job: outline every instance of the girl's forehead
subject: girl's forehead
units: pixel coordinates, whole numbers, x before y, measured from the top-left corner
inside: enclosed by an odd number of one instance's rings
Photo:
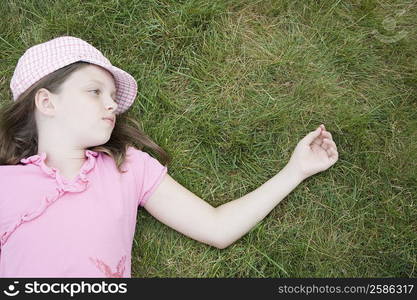
[[[107,77],[112,78],[112,74],[110,72],[103,68],[99,66],[92,64],[80,69],[81,73],[87,75],[96,76],[99,74],[104,77]]]
[[[88,65],[90,66],[85,67],[77,71],[75,75],[76,80],[78,80],[82,83],[86,83],[88,81],[92,81],[101,82],[102,84],[115,86],[115,82],[112,74],[108,71],[98,66],[92,65]]]

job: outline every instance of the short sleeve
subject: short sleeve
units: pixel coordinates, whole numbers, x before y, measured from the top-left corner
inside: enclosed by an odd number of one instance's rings
[[[127,153],[131,159],[131,164],[135,178],[139,193],[138,198],[138,206],[143,207],[147,201],[156,189],[166,173],[168,172],[167,167],[163,165],[156,159],[151,156],[147,153],[137,149],[133,147],[129,147]]]

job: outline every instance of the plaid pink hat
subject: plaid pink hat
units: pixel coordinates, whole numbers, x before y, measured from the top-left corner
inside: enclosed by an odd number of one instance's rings
[[[24,54],[19,59],[10,83],[10,87],[13,95],[13,100],[16,101],[20,95],[35,83],[47,75],[63,67],[78,61],[83,61],[98,65],[109,71],[114,77],[116,88],[116,99],[118,107],[115,113],[120,114],[126,111],[133,103],[137,93],[137,84],[135,79],[128,73],[112,65],[108,59],[97,49],[82,39],[70,36],[61,36],[40,44],[38,44],[26,50]]]

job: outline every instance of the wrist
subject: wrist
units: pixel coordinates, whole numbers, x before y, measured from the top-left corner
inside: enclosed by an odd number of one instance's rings
[[[283,169],[286,174],[291,178],[299,182],[300,183],[307,178],[309,177],[305,175],[294,165],[288,163]]]

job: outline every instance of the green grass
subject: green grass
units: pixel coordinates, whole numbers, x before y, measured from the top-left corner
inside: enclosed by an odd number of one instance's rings
[[[1,2],[0,45],[0,92],[3,99],[10,98],[9,83],[17,60],[28,46],[65,34],[82,37],[98,48],[116,65],[132,74],[139,83],[138,98],[130,113],[138,118],[147,133],[174,157],[169,174],[191,191],[215,207],[238,198],[255,189],[277,173],[287,162],[296,144],[308,132],[324,122],[338,146],[339,160],[333,167],[304,181],[261,222],[247,234],[228,248],[221,250],[191,240],[159,222],[143,210],[139,211],[132,260],[132,277],[416,277],[417,237],[417,100],[417,5],[416,1],[300,1],[87,1],[11,1]],[[405,29],[408,35],[396,42],[384,43],[375,36],[374,30],[390,38]],[[396,19],[396,29],[384,25],[389,17]],[[400,16],[395,15],[400,9],[407,10]]]

